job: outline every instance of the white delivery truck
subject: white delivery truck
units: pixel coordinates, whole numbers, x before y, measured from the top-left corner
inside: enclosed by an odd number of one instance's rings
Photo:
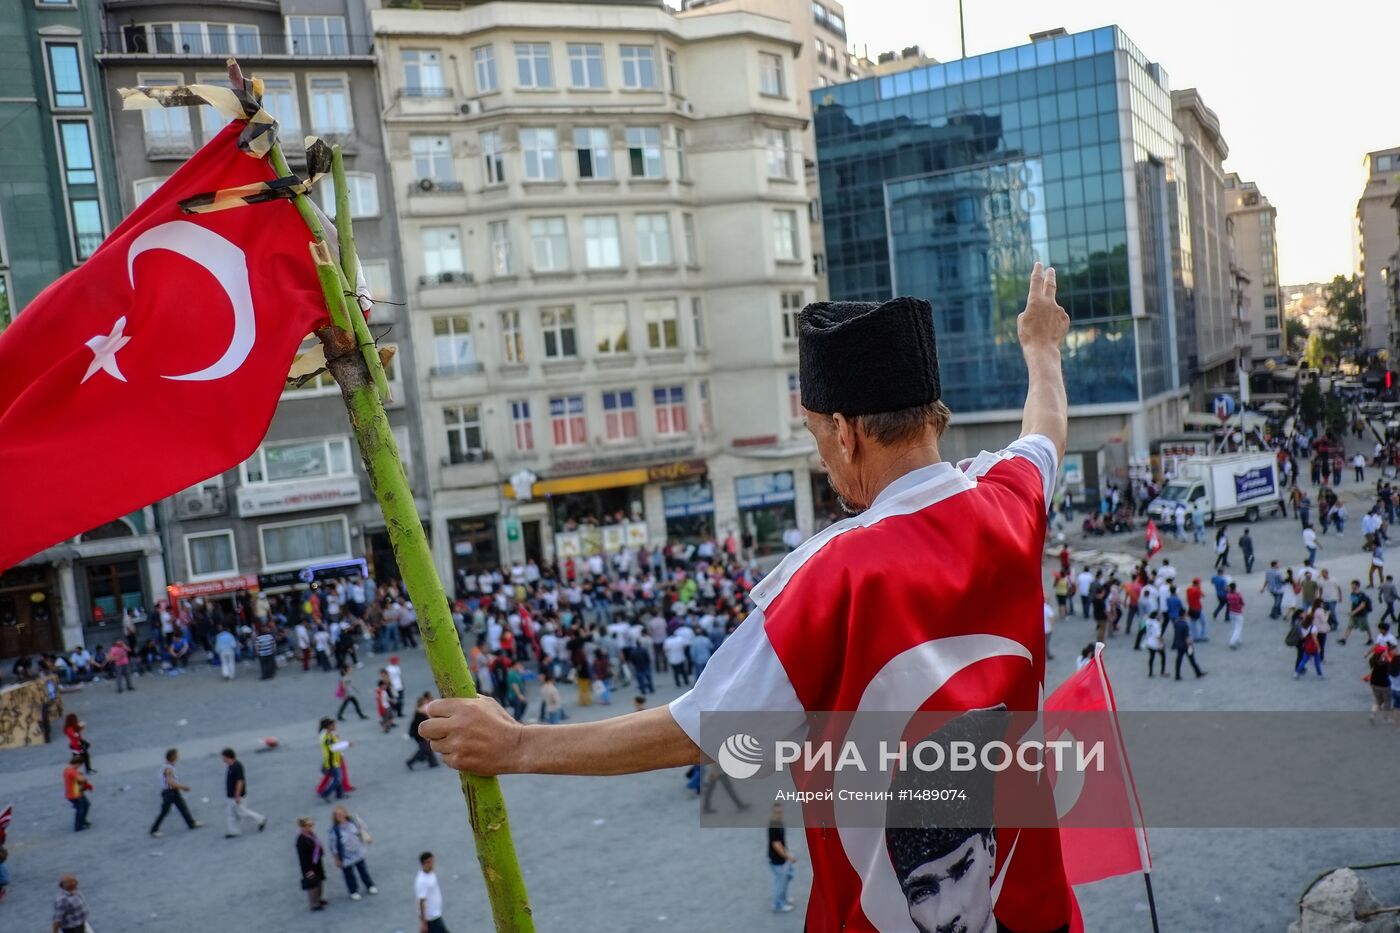
[[[1261,452],[1224,454],[1189,458],[1180,463],[1177,476],[1166,484],[1158,497],[1149,505],[1148,514],[1160,524],[1173,525],[1178,504],[1185,505],[1189,520],[1199,499],[1208,522],[1217,522],[1240,517],[1252,522],[1264,514],[1282,511],[1282,496],[1276,457],[1272,452]]]

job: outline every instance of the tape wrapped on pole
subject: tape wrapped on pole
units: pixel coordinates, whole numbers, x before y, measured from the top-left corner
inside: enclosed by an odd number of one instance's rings
[[[193,196],[179,201],[179,207],[186,213],[208,213],[278,199],[293,199],[298,194],[309,194],[311,190],[331,169],[331,147],[318,137],[308,136],[304,139],[306,144],[307,177],[303,180],[294,175]]]

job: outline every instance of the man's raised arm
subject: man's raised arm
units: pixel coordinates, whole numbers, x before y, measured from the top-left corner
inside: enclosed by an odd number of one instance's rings
[[[668,706],[594,722],[571,725],[521,725],[492,698],[470,699],[438,699],[424,709],[430,718],[419,726],[419,732],[450,767],[473,774],[491,776],[506,773],[541,773],[587,775],[615,775],[704,762],[706,758],[673,718]]]
[[[1026,308],[1017,318],[1018,334],[1029,375],[1028,394],[1024,410],[1022,436],[1037,434],[1045,435],[1055,445],[1057,461],[1062,461],[1067,443],[1068,411],[1060,348],[1069,329],[1069,316],[1056,302],[1056,275],[1053,267],[1046,269],[1037,261],[1032,271]]]

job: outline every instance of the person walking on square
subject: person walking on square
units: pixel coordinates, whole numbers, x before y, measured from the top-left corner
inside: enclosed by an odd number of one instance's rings
[[[1166,664],[1166,653],[1164,645],[1162,623],[1157,613],[1154,612],[1145,618],[1143,630],[1145,634],[1144,641],[1149,652],[1148,661],[1148,674],[1149,678],[1153,677],[1154,660],[1159,662],[1159,672],[1161,677],[1165,678]]]
[[[399,655],[391,655],[389,662],[384,669],[389,676],[390,684],[393,694],[393,699],[396,715],[401,718],[404,714],[404,684]]]
[[[304,672],[309,671],[312,649],[312,637],[305,621],[299,618],[294,627],[294,638],[297,652]]]
[[[1231,581],[1228,586],[1228,592],[1226,597],[1227,609],[1227,619],[1232,625],[1231,635],[1228,644],[1233,651],[1242,643],[1242,630],[1245,604],[1242,596],[1238,591],[1236,583]]]
[[[325,878],[324,859],[324,847],[313,831],[313,820],[310,816],[297,819],[299,831],[295,844],[300,870],[300,887],[307,893],[311,911],[323,911],[328,903],[322,896]]]
[[[255,649],[260,667],[260,680],[267,680],[276,676],[276,640],[271,625],[260,626],[259,633],[254,640]]]
[[[439,766],[436,756],[432,751],[428,740],[419,735],[418,727],[429,718],[424,707],[433,700],[431,693],[425,691],[415,705],[415,711],[409,726],[409,735],[417,743],[417,751],[406,763],[409,770],[413,770],[414,765],[421,761],[426,761],[431,769]]]
[[[1173,640],[1172,647],[1175,652],[1175,680],[1181,680],[1181,669],[1183,660],[1188,660],[1198,679],[1204,676],[1206,672],[1201,670],[1194,656],[1194,647],[1188,622],[1184,616],[1179,615],[1171,620],[1173,628]]]
[[[1371,557],[1368,572],[1367,588],[1374,588],[1376,578],[1387,579],[1384,572],[1385,546],[1378,538],[1371,547]]]
[[[1309,524],[1304,523],[1302,534],[1303,545],[1307,553],[1305,564],[1309,567],[1315,567],[1317,552],[1321,545],[1318,541],[1316,533]]]
[[[1322,612],[1319,599],[1316,611],[1296,610],[1293,624],[1296,628],[1297,654],[1294,673],[1297,680],[1304,676],[1308,660],[1312,660],[1316,672],[1319,678],[1324,678],[1322,665],[1321,644],[1322,633],[1316,620]]]
[[[387,733],[392,731],[395,721],[395,709],[393,701],[393,692],[387,671],[381,668],[375,692],[376,710],[382,732]]]
[[[1244,561],[1246,573],[1252,573],[1255,560],[1254,542],[1247,527],[1243,532],[1239,540],[1240,551]]]
[[[1382,615],[1380,621],[1391,621],[1400,622],[1400,616],[1396,616],[1395,605],[1400,596],[1400,592],[1395,585],[1393,576],[1387,574],[1378,591],[1378,595],[1385,607],[1385,611]]]
[[[236,657],[238,648],[236,636],[226,627],[220,626],[214,642],[215,651],[219,659],[221,675],[226,680],[233,680],[236,673]]]
[[[1365,455],[1359,452],[1354,455],[1352,462],[1355,473],[1355,481],[1359,483],[1364,481],[1364,468],[1366,461]]]
[[[1214,568],[1218,572],[1229,568],[1229,558],[1230,544],[1226,526],[1222,525],[1217,531],[1215,543],[1216,558]]]
[[[1351,584],[1350,603],[1347,625],[1338,641],[1339,645],[1345,645],[1352,630],[1359,629],[1366,633],[1366,646],[1372,645],[1373,640],[1369,622],[1369,615],[1373,607],[1372,602],[1367,594],[1363,591],[1359,580],[1353,580]]]
[[[130,651],[125,640],[120,638],[115,641],[110,650],[108,656],[116,682],[118,695],[123,692],[123,682],[127,691],[133,691],[134,687],[131,680],[131,660]]]
[[[68,766],[63,771],[65,797],[74,809],[74,832],[80,832],[89,828],[91,824],[86,819],[91,805],[86,793],[92,789],[92,785],[78,769],[82,762],[81,756],[71,756]]]
[[[332,815],[333,822],[330,832],[330,846],[337,867],[342,870],[351,901],[359,901],[362,897],[358,888],[361,881],[369,894],[376,896],[379,892],[368,871],[366,860],[366,849],[373,842],[369,832],[359,817],[348,813],[344,806],[336,805]]]
[[[776,803],[773,807],[768,828],[766,853],[772,879],[770,906],[774,913],[786,913],[794,910],[794,904],[788,899],[788,891],[793,875],[793,868],[798,858],[787,848],[782,806]]]
[[[1393,701],[1391,695],[1391,680],[1390,669],[1392,657],[1390,649],[1385,645],[1375,645],[1367,657],[1369,672],[1366,676],[1372,693],[1372,701],[1369,719],[1371,724],[1375,724],[1377,713],[1384,713],[1386,723],[1391,725],[1395,723]]]
[[[245,769],[243,763],[237,760],[235,750],[226,747],[221,754],[226,771],[227,828],[224,838],[235,838],[241,834],[241,820],[246,819],[257,821],[259,833],[265,829],[268,821],[266,817],[246,807],[247,782]]]
[[[443,918],[443,899],[439,882],[434,870],[435,862],[433,853],[426,851],[419,854],[420,869],[415,878],[414,889],[419,921],[419,933],[449,933]]]
[[[90,752],[90,744],[85,738],[83,734],[86,724],[80,720],[75,713],[68,713],[64,721],[63,731],[68,740],[71,753],[80,759],[86,774],[97,774],[91,763]]]
[[[329,800],[332,793],[337,800],[342,799],[346,791],[343,780],[344,773],[342,752],[350,743],[342,741],[335,731],[335,720],[329,717],[320,719],[318,741],[321,754],[321,767],[322,779],[315,792],[324,800]]]
[[[73,874],[64,874],[59,881],[60,890],[55,900],[52,923],[52,933],[83,933],[92,929],[89,924],[90,914],[84,896],[78,892],[78,880]]]
[[[1226,598],[1228,594],[1229,578],[1217,569],[1211,580],[1217,602],[1216,606],[1212,613],[1211,619],[1214,620],[1227,611]],[[1206,640],[1201,637],[1196,640]]]
[[[179,783],[175,768],[178,759],[178,749],[172,748],[165,753],[165,759],[160,771],[161,795],[161,807],[157,817],[150,829],[149,834],[154,837],[161,837],[160,826],[172,807],[177,809],[191,831],[204,825],[193,818],[183,797],[183,793],[189,790],[189,786]]]
[[[337,684],[335,695],[341,702],[336,715],[337,721],[344,721],[344,716],[347,706],[353,706],[356,712],[362,720],[368,719],[361,708],[356,690],[351,679],[351,667],[348,663],[340,667],[340,678]]]
[[[1273,601],[1269,619],[1279,619],[1282,615],[1282,605],[1285,585],[1283,573],[1279,570],[1279,564],[1277,560],[1272,560],[1268,569],[1265,573],[1265,578],[1260,590],[1261,593],[1268,592]]]

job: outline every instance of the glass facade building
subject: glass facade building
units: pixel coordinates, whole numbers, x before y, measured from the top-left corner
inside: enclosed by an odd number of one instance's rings
[[[1064,361],[1071,405],[1133,405],[1185,389],[1191,337],[1177,300],[1191,263],[1186,198],[1176,203],[1176,168],[1181,158],[1166,73],[1143,56],[1119,28],[1112,26],[965,59],[815,90],[813,101],[829,285],[833,300],[878,300],[902,293],[927,297],[933,303],[945,400],[957,412],[991,412],[1021,408],[1027,385],[1015,329],[1034,260],[1056,266],[1060,301],[1073,319]]]

